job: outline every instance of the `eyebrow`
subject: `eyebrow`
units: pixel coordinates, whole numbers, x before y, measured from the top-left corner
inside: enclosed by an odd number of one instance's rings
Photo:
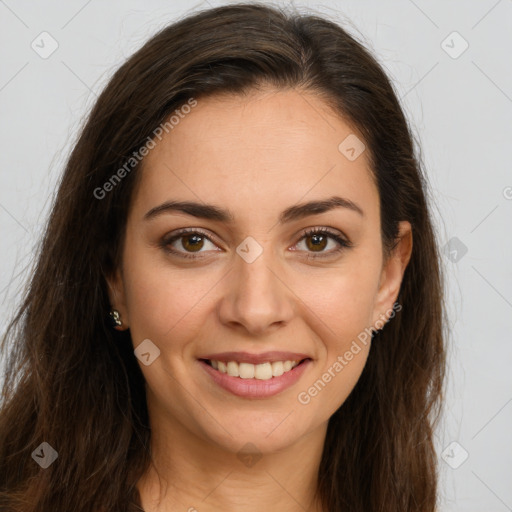
[[[149,210],[144,216],[144,220],[149,220],[166,213],[171,213],[177,211],[190,215],[197,218],[222,222],[228,224],[234,223],[235,217],[231,211],[214,205],[195,202],[193,201],[175,201],[169,200]],[[279,223],[282,224],[304,218],[308,216],[321,214],[337,208],[344,208],[355,212],[364,217],[364,212],[357,204],[348,199],[337,196],[333,196],[326,199],[312,201],[292,206],[284,210],[279,217]]]

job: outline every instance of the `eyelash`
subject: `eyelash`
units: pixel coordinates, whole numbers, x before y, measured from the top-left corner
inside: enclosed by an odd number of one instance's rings
[[[336,233],[324,228],[320,228],[310,228],[303,233],[296,245],[305,238],[318,234],[327,236],[337,242],[340,247],[325,253],[319,253],[312,256],[310,252],[306,259],[316,259],[328,257],[338,254],[342,251],[353,246],[353,244]],[[199,259],[204,257],[195,255],[190,253],[178,251],[169,247],[172,243],[187,234],[195,234],[200,235],[213,243],[214,243],[206,233],[197,228],[186,228],[181,230],[177,233],[170,237],[164,237],[160,244],[163,249],[170,254],[189,259]]]

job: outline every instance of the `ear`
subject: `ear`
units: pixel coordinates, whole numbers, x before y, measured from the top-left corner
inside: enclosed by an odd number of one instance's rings
[[[398,296],[404,273],[411,256],[413,243],[412,236],[412,229],[409,221],[400,221],[399,228],[398,238],[387,259],[384,263],[381,274],[378,291],[374,305],[373,318],[372,326],[379,320],[386,322]]]
[[[122,324],[121,326],[116,326],[115,329],[118,330],[123,331],[129,328],[129,317],[126,305],[126,299],[123,278],[122,273],[120,269],[116,269],[113,275],[111,275],[106,278],[109,298],[112,309],[119,311],[120,317]]]

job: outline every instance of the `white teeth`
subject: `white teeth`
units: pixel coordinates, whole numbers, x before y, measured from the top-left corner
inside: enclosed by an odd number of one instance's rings
[[[277,361],[272,363],[272,375],[275,377],[282,375],[284,372],[284,366],[282,361]]]
[[[271,363],[267,362],[262,364],[255,365],[255,369],[254,376],[256,379],[263,380],[267,380],[273,377]]]
[[[235,362],[232,361],[227,363],[227,371],[228,375],[236,377],[240,376],[239,375],[239,365]]]
[[[280,376],[284,373],[292,369],[299,364],[299,361],[283,361],[267,362],[255,365],[250,363],[240,363],[233,361],[226,362],[211,360],[210,362],[212,367],[222,373],[226,373],[231,376],[246,379],[270,380],[271,378]]]
[[[239,368],[239,377],[245,379],[254,378],[255,370],[255,365],[248,363],[240,363],[238,364]],[[233,363],[236,364],[238,363]]]

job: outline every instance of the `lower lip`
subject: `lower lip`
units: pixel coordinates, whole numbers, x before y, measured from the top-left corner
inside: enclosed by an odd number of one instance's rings
[[[276,395],[295,384],[305,371],[312,361],[308,358],[291,370],[284,373],[280,376],[266,380],[254,379],[244,379],[237,377],[230,376],[215,369],[202,359],[198,361],[204,369],[211,377],[216,384],[235,395],[246,398],[266,398]]]

